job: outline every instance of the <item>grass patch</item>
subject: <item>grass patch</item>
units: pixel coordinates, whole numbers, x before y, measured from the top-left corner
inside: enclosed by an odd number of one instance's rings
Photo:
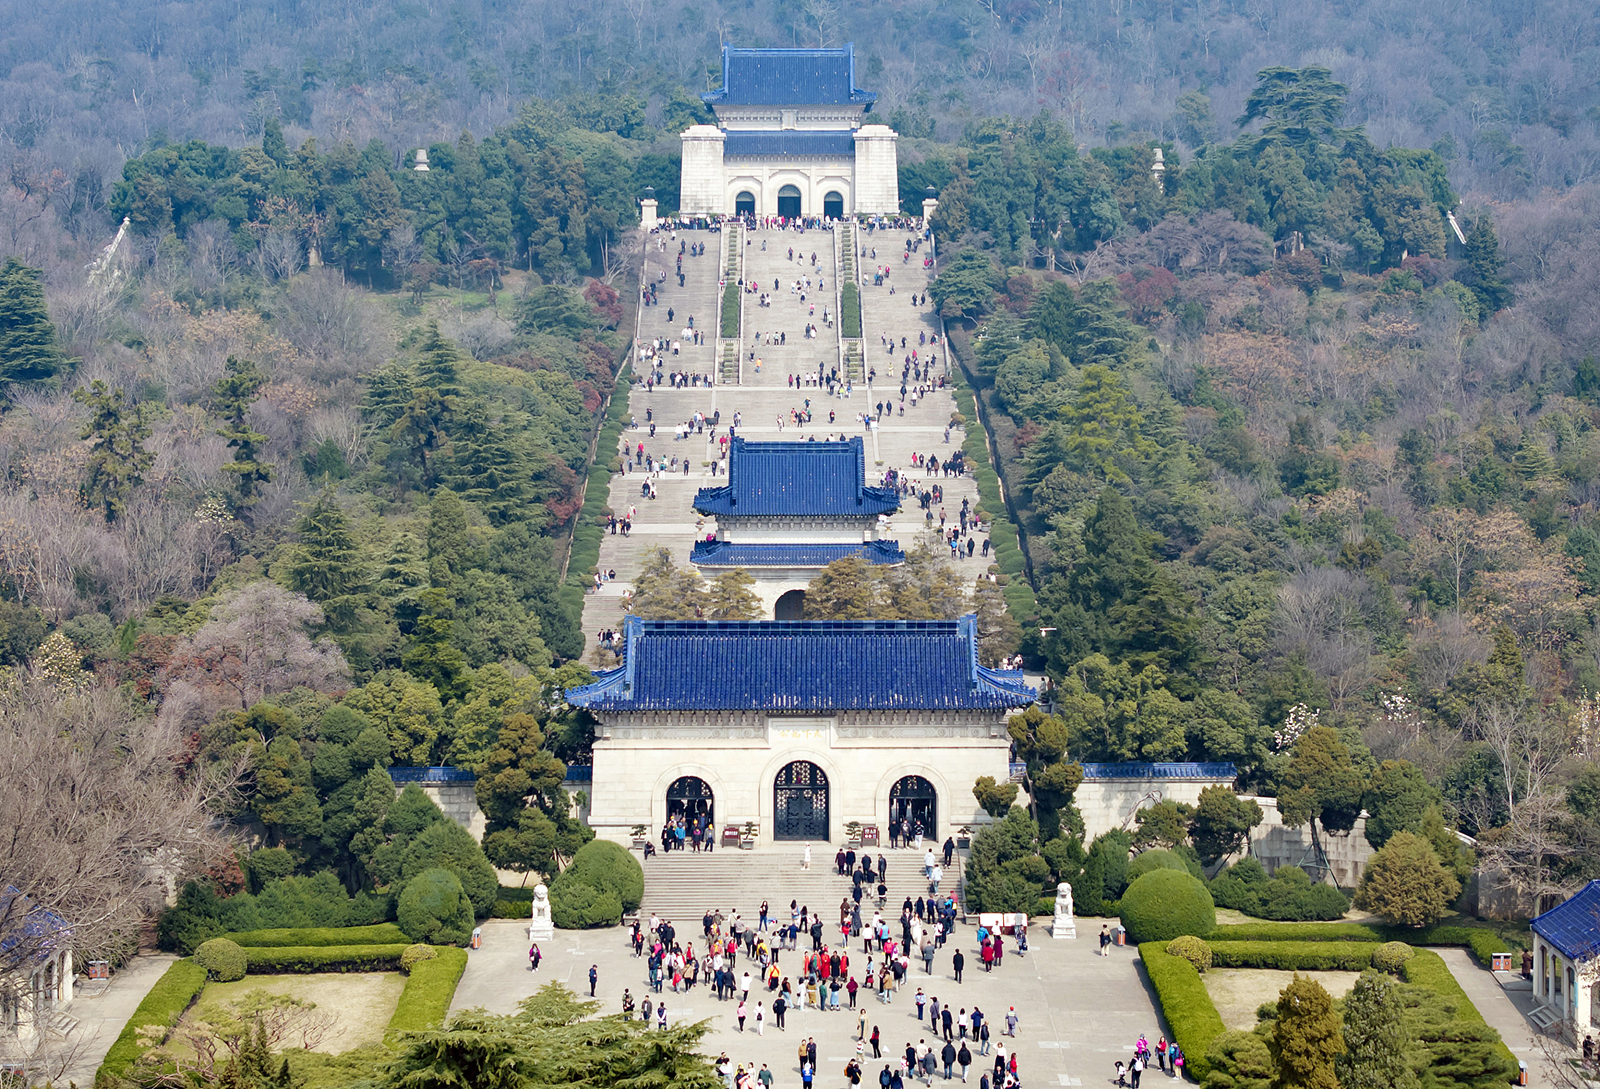
[[[1336,999],[1346,995],[1360,976],[1360,972],[1314,971],[1297,972],[1272,969],[1213,969],[1200,977],[1227,1030],[1252,1031],[1258,1023],[1257,1011],[1263,1004],[1276,1001],[1281,991],[1298,975],[1316,980]]]
[[[1358,972],[1370,967],[1377,944],[1369,942],[1315,941],[1257,942],[1213,941],[1208,939],[1207,943],[1212,949],[1214,966],[1220,968],[1251,968],[1287,971],[1325,971]]]
[[[1484,967],[1489,967],[1493,953],[1511,952],[1512,948],[1496,931],[1487,927],[1443,924],[1419,929],[1360,923],[1320,922],[1251,922],[1219,925],[1207,938],[1214,942],[1373,942],[1401,941],[1414,946],[1457,946],[1469,948]]]
[[[206,986],[207,971],[188,958],[175,962],[160,978],[137,1007],[108,1051],[96,1076],[96,1084],[104,1084],[121,1077],[144,1050],[137,1037],[139,1028],[151,1025],[174,1027]]]
[[[405,1032],[434,1030],[442,1026],[457,986],[467,963],[467,951],[455,948],[439,948],[437,957],[419,963],[413,968],[384,1034],[385,1041],[393,1043]]]
[[[404,978],[393,972],[294,975],[265,979],[257,977],[229,983],[212,983],[185,1017],[207,1020],[255,990],[316,1003],[317,1011],[334,1013],[338,1018],[315,1049],[321,1052],[333,1054],[382,1043],[383,1027],[393,1016],[406,983]]]

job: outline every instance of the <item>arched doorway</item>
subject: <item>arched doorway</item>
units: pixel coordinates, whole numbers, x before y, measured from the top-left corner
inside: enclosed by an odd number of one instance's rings
[[[827,217],[837,219],[842,218],[844,214],[844,203],[842,195],[836,191],[830,191],[824,195],[823,208],[823,214]]]
[[[803,619],[803,607],[805,595],[805,591],[801,589],[794,589],[786,592],[779,597],[775,604],[774,619],[780,621],[797,621]]]
[[[908,822],[903,830],[913,837],[920,833],[937,840],[937,794],[931,783],[921,776],[905,776],[897,781],[890,792],[890,821],[895,822]]]
[[[714,795],[709,785],[701,778],[694,776],[684,776],[672,781],[666,792],[667,816],[670,823],[682,818],[688,831],[692,834],[714,823]]]
[[[780,188],[778,195],[778,215],[787,218],[799,218],[802,213],[801,194],[799,189],[792,185],[786,185]]]
[[[755,214],[755,196],[749,191],[741,191],[736,197],[736,205],[735,210],[737,215],[746,216]]]
[[[781,840],[827,841],[829,826],[829,789],[826,775],[818,766],[807,761],[795,761],[785,766],[777,775],[774,786],[774,839]]]

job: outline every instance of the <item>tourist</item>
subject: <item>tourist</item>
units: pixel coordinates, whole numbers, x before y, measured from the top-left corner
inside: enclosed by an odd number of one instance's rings
[[[530,971],[537,971],[539,964],[542,959],[542,954],[536,942],[529,950]]]

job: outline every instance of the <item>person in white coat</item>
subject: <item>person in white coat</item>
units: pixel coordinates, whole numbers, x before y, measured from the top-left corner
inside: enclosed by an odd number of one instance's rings
[[[804,849],[802,861],[802,870],[809,870],[811,861],[811,845],[807,843]]]

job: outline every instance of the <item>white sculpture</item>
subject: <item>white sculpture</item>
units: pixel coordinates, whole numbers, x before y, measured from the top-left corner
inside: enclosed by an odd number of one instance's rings
[[[553,940],[555,935],[547,886],[541,883],[535,887],[529,931],[529,941]]]
[[[1069,883],[1062,882],[1058,885],[1054,908],[1054,915],[1051,928],[1052,937],[1056,939],[1076,939],[1073,894]]]

